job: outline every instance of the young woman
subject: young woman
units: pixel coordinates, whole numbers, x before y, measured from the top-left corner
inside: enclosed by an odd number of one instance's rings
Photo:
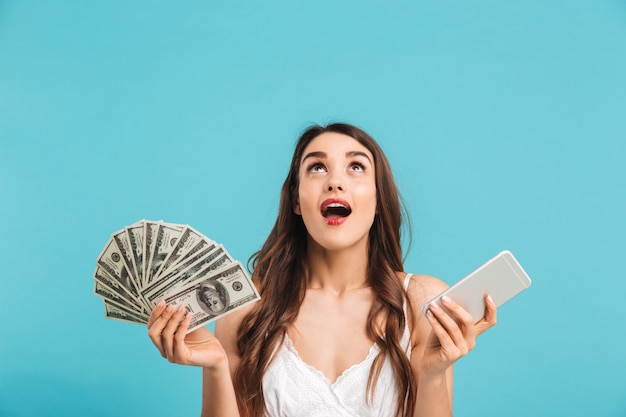
[[[469,313],[450,300],[443,300],[451,315],[433,305],[424,317],[420,307],[447,287],[443,282],[433,277],[407,274],[403,270],[400,236],[403,208],[387,159],[375,141],[359,128],[346,124],[332,124],[325,127],[314,126],[305,131],[297,143],[289,172],[282,189],[278,218],[262,249],[254,255],[252,277],[261,295],[260,301],[216,321],[215,336],[205,327],[186,335],[191,316],[162,302],[155,307],[149,321],[149,336],[164,357],[171,362],[203,367],[203,416],[277,417],[282,416],[344,416],[435,417],[452,415],[452,397],[453,363],[474,348],[476,337],[496,323],[496,307],[487,296],[485,317],[475,325]]]

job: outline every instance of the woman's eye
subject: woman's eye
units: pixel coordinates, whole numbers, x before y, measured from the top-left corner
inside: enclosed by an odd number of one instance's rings
[[[313,164],[309,166],[308,171],[311,172],[324,172],[325,170],[325,168],[323,164],[319,163],[313,163]]]
[[[365,168],[363,164],[355,162],[356,163],[352,163],[350,166],[351,171],[356,172],[364,172],[365,170]]]

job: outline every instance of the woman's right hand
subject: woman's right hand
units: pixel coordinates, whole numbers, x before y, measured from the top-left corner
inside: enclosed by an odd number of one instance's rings
[[[148,335],[163,357],[173,363],[196,366],[212,369],[223,366],[227,363],[227,356],[221,344],[208,328],[201,327],[187,334],[187,330],[191,322],[192,314],[185,315],[186,311],[183,306],[177,308],[162,301],[155,306],[150,316],[148,323]]]

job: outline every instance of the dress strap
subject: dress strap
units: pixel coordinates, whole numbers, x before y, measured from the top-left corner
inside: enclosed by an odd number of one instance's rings
[[[411,344],[411,338],[409,325],[407,311],[407,306],[408,300],[405,296],[405,302],[404,300],[403,308],[405,319],[405,328],[404,332],[402,336],[401,342],[405,347],[405,351],[410,359],[412,349]],[[405,292],[407,291],[411,276],[413,276],[408,272],[404,280],[403,285]]]
[[[404,280],[403,286],[405,291],[408,289],[409,281],[410,283],[411,273],[407,273],[407,274]]]

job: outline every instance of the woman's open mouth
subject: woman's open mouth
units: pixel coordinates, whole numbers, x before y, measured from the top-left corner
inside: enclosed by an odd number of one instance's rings
[[[321,206],[321,213],[323,217],[329,225],[338,225],[344,222],[351,213],[351,208],[348,202],[342,199],[332,198],[324,201]]]

